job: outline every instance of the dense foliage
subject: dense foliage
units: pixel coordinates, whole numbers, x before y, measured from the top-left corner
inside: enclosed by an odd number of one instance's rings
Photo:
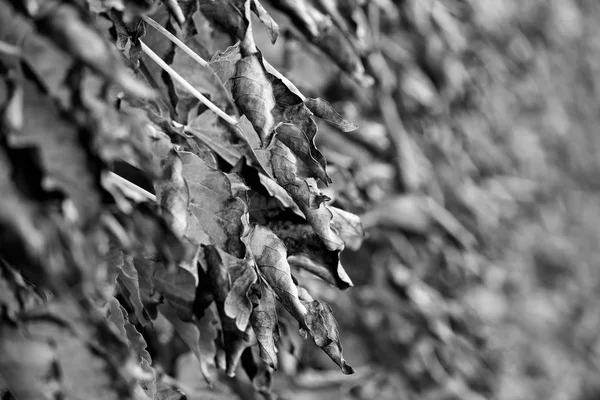
[[[593,2],[561,0],[544,1],[386,0],[171,0],[0,0],[0,391],[6,399],[135,399],[270,398],[433,399],[595,398],[597,307],[593,294],[600,281],[592,266],[599,231],[595,225],[598,162],[591,128],[596,122],[594,17],[600,15]]]

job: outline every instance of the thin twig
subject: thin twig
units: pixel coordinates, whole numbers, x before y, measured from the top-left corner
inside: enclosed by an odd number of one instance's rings
[[[142,16],[143,19],[163,35],[170,40],[187,54],[191,57],[199,64],[204,67],[208,67],[208,62],[203,59],[199,55],[161,25],[148,16]]]
[[[220,117],[232,125],[237,125],[237,119],[227,114],[220,109],[213,103],[204,96],[186,80],[173,69],[155,53],[144,43],[140,41],[143,52],[149,56],[154,61],[174,79],[199,100],[210,109],[216,113]]]
[[[153,194],[142,188],[130,181],[111,171],[109,171],[109,178],[115,182],[118,185],[125,188],[127,190],[134,192],[144,198],[151,201],[156,202],[156,196]]]

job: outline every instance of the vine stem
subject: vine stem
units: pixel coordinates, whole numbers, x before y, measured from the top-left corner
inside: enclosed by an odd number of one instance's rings
[[[238,123],[237,119],[227,114],[216,106],[216,105],[209,100],[196,89],[184,78],[180,75],[155,53],[143,42],[140,40],[142,51],[147,55],[172,77],[175,80],[205,105],[219,116],[230,124],[235,125]]]
[[[163,35],[170,40],[203,67],[208,67],[208,62],[202,58],[194,51],[174,35],[161,25],[157,22],[151,18],[147,16],[142,16],[143,20],[149,24],[159,32]]]
[[[130,181],[111,171],[109,171],[109,178],[118,185],[125,188],[127,190],[134,192],[144,198],[153,202],[156,202],[156,196],[153,194],[142,188]]]

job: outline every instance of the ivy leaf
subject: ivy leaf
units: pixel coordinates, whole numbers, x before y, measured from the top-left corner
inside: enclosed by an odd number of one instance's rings
[[[298,290],[291,275],[290,266],[287,261],[287,250],[283,242],[269,229],[259,225],[255,225],[250,231],[246,239],[250,249],[254,255],[258,266],[261,273],[267,282],[277,295],[279,300],[295,319],[299,322],[301,326],[305,326],[304,317],[306,313],[306,308],[300,301],[298,297]]]
[[[277,369],[278,365],[277,351],[275,343],[279,340],[280,332],[279,334],[278,319],[276,309],[275,297],[271,288],[264,282],[260,280],[259,285],[260,298],[258,300],[258,304],[253,310],[250,318],[250,322],[256,336],[260,349],[260,356],[263,361],[273,369]]]

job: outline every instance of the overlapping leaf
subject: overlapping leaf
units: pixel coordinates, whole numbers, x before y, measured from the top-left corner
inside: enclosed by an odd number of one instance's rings
[[[265,279],[276,293],[279,300],[290,314],[299,321],[300,325],[304,326],[304,317],[306,313],[306,308],[300,301],[298,297],[298,290],[291,275],[290,267],[287,261],[287,249],[281,240],[273,232],[266,228],[256,224],[250,231],[246,240],[252,253],[254,254],[258,267]]]
[[[260,296],[258,299],[258,305],[254,308],[250,317],[250,321],[251,325],[254,330],[260,349],[260,356],[264,362],[272,368],[277,370],[278,363],[276,343],[279,339],[278,316],[277,318],[276,307],[274,292],[262,279],[259,283],[259,290]]]
[[[224,336],[226,356],[226,369],[228,374],[233,374],[241,356],[242,351],[250,344],[249,329],[249,321],[253,306],[250,297],[251,286],[256,282],[257,276],[251,263],[247,260],[236,258],[213,246],[207,246],[204,250],[208,267],[208,275],[211,281]]]

